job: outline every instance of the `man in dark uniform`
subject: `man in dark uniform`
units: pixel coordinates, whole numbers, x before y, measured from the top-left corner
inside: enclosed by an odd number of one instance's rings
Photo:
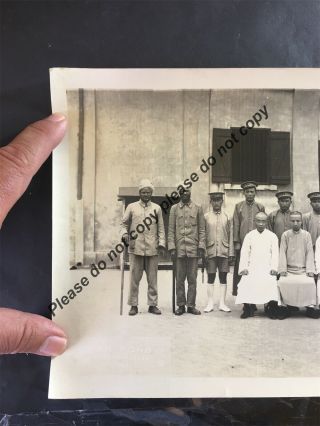
[[[302,222],[302,228],[310,233],[314,252],[316,247],[316,242],[320,234],[320,192],[313,192],[308,194],[308,198],[310,199],[310,203],[313,210],[303,215]],[[319,279],[318,274],[314,274],[314,279],[316,286]]]
[[[233,235],[235,255],[235,261],[233,279],[233,295],[236,296],[238,284],[241,278],[238,274],[239,270],[240,252],[244,239],[248,232],[256,228],[255,219],[256,214],[260,212],[265,212],[265,209],[263,205],[255,201],[257,183],[253,181],[249,181],[241,184],[245,198],[245,200],[236,204],[233,216]]]
[[[283,233],[291,228],[291,223],[290,216],[291,212],[290,207],[291,206],[293,193],[289,191],[281,191],[275,194],[278,199],[279,209],[274,211],[269,214],[268,219],[268,225],[269,229],[277,235],[280,248],[281,238]],[[298,308],[291,306],[284,308],[281,306],[277,306],[277,315],[278,319],[284,319],[288,316],[288,311],[292,312],[300,310]],[[268,315],[269,308],[268,304],[265,307],[265,311]],[[277,279],[279,282],[280,274],[278,274]]]
[[[172,206],[169,219],[168,238],[168,249],[172,259],[176,258],[176,292],[178,309],[175,312],[176,315],[181,315],[186,312],[185,305],[187,305],[187,312],[196,315],[202,314],[195,306],[196,298],[197,275],[198,267],[198,257],[204,258],[205,254],[205,224],[204,215],[201,207],[192,202],[190,190],[185,190],[181,196],[180,202]],[[188,286],[187,299],[185,295],[185,281],[186,277],[188,282]]]
[[[320,192],[313,192],[308,194],[308,198],[310,199],[310,203],[313,210],[303,215],[302,224],[302,228],[307,231],[311,234],[313,249],[315,250],[316,241],[320,234]]]
[[[277,235],[279,242],[279,246],[281,241],[281,237],[284,231],[291,229],[290,214],[291,210],[290,209],[290,205],[291,207],[293,193],[289,191],[282,191],[275,194],[278,199],[279,209],[274,211],[269,214],[268,219],[268,225],[269,229]]]

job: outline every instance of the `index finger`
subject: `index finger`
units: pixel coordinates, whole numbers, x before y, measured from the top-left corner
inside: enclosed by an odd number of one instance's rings
[[[25,191],[29,184],[32,178],[53,150],[59,143],[62,139],[65,133],[67,124],[66,117],[61,114],[54,114],[44,119],[36,122],[30,125],[21,132],[11,143],[4,147],[0,148],[0,228],[8,212]]]

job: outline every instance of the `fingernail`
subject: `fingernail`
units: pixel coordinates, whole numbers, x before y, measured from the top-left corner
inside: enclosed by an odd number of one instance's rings
[[[54,122],[60,122],[66,120],[66,119],[65,115],[64,115],[60,113],[55,113],[47,117],[47,119]]]
[[[67,339],[62,337],[54,336],[49,336],[44,342],[39,349],[38,353],[39,355],[50,356],[55,356],[59,355],[64,352],[65,349],[67,344]]]

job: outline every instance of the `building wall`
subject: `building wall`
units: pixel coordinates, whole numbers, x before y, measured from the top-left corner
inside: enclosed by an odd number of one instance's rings
[[[295,194],[295,206],[305,212],[309,210],[309,202],[305,194],[319,190],[319,161],[318,144],[320,139],[319,132],[319,113],[320,91],[301,91],[294,91],[293,124],[293,147],[292,151],[293,169],[293,190]]]
[[[314,92],[281,90],[208,90],[202,91],[172,91],[164,92],[142,91],[84,91],[84,136],[83,193],[82,200],[77,200],[77,160],[79,140],[79,92],[68,92],[68,104],[70,129],[71,225],[71,262],[81,261],[87,264],[106,258],[106,253],[119,242],[119,224],[123,211],[123,203],[117,199],[119,187],[137,187],[141,178],[150,178],[156,187],[175,187],[192,173],[197,171],[202,160],[212,154],[212,129],[242,126],[263,105],[267,106],[269,117],[261,123],[261,127],[267,127],[275,131],[287,131],[291,133],[292,155],[292,183],[286,187],[266,186],[257,192],[257,200],[265,205],[268,212],[277,207],[275,192],[281,189],[292,189],[295,193],[295,207],[307,212],[308,206],[305,193],[319,188],[318,162],[319,114],[319,91]],[[199,181],[193,184],[192,199],[208,210],[208,191],[221,189],[226,191],[225,209],[232,215],[235,203],[243,199],[241,189],[236,185],[211,183],[211,172],[199,174]]]
[[[239,127],[243,125],[261,108],[266,105],[268,113],[268,119],[260,121],[260,128],[270,128],[274,131],[286,131],[292,133],[292,119],[293,91],[269,90],[213,90],[210,116],[211,128],[222,128]],[[275,209],[277,205],[274,195],[279,189],[291,189],[291,185],[284,187],[279,187],[272,185],[257,190],[257,201],[265,205],[267,212]],[[220,189],[226,191],[225,202],[225,206],[228,213],[232,214],[235,204],[243,199],[242,191],[239,189],[239,185],[228,185],[230,189],[226,188],[225,185],[220,185]],[[212,184],[212,190],[218,186]]]

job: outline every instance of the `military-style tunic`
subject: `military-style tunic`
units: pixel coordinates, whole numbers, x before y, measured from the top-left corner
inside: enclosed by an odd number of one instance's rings
[[[247,233],[256,228],[254,219],[257,213],[261,212],[265,212],[265,209],[263,205],[254,201],[254,202],[250,204],[245,201],[236,204],[233,217],[233,236],[234,242],[239,242],[242,244],[245,237]]]
[[[281,208],[270,213],[268,217],[268,225],[269,229],[277,235],[280,244],[282,234],[291,228],[290,221],[290,210],[283,212],[282,213]]]
[[[222,257],[227,258],[234,255],[233,244],[233,226],[232,221],[226,213],[222,211],[217,212],[213,211],[210,211],[205,214],[206,243],[206,249],[208,258],[217,257]]]
[[[313,248],[315,246],[317,238],[320,236],[320,214],[317,214],[313,211],[307,213],[303,215],[303,226],[302,224],[303,229],[307,231],[311,234]]]
[[[198,263],[198,248],[205,249],[205,221],[203,212],[201,207],[191,201],[186,204],[181,202],[171,207],[169,219],[168,238],[168,250],[176,249],[176,302],[178,306],[183,306],[194,307],[196,302],[197,273]],[[187,277],[188,285],[187,298],[185,292],[185,280]]]
[[[157,204],[149,201],[146,206],[140,199],[139,201],[129,204],[126,209],[121,224],[121,236],[127,232],[131,236],[130,240],[128,252],[136,255],[145,256],[154,256],[158,255],[158,249],[159,245],[164,247],[166,246],[164,225],[163,220],[161,207]],[[144,231],[139,234],[136,230],[139,225],[143,226],[144,220],[148,217],[153,220],[149,228],[145,227]]]
[[[202,248],[205,249],[205,221],[203,212],[201,206],[197,205],[191,201],[187,204],[180,202],[172,207],[170,212],[168,232],[168,250],[177,249],[177,257],[198,257],[198,248]]]

